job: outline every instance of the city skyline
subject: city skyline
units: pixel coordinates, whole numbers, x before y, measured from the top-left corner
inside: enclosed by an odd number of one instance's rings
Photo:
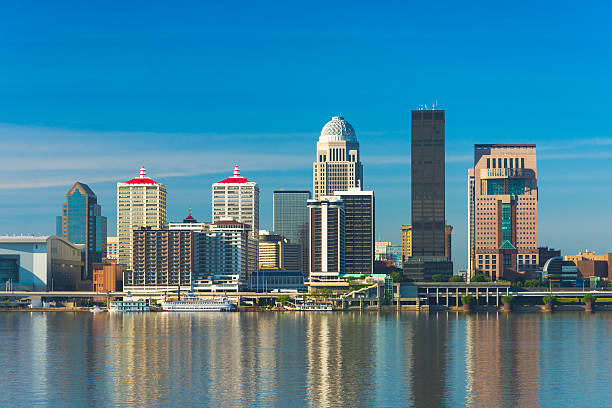
[[[12,40],[0,53],[7,62],[0,80],[7,97],[0,102],[0,139],[5,147],[0,155],[0,222],[2,233],[54,233],[53,218],[65,192],[76,180],[87,184],[96,192],[110,231],[115,229],[114,184],[130,178],[138,167],[145,165],[152,176],[169,187],[168,220],[180,220],[191,206],[196,217],[209,222],[210,185],[224,177],[236,162],[261,187],[261,229],[272,229],[272,191],[280,189],[311,189],[312,163],[316,153],[313,144],[330,116],[343,116],[356,128],[364,171],[364,189],[375,191],[377,199],[377,237],[399,244],[401,224],[410,224],[410,110],[435,101],[446,111],[446,216],[453,229],[453,257],[455,269],[467,266],[465,172],[471,166],[474,143],[536,143],[540,191],[538,242],[571,253],[584,248],[604,252],[612,245],[606,201],[612,194],[607,176],[612,170],[612,137],[607,121],[607,95],[612,88],[605,72],[611,61],[605,41],[611,31],[604,18],[569,4],[556,5],[553,15],[545,2],[533,6],[528,16],[515,7],[497,5],[474,12],[459,5],[374,5],[366,11],[353,5],[337,3],[318,11],[316,3],[307,9],[246,6],[245,19],[215,5],[205,11],[195,3],[186,7],[126,7],[118,21],[113,10],[92,11],[88,4],[6,8],[1,29]],[[57,18],[52,31],[45,23],[50,12]],[[23,21],[31,21],[35,30],[24,29]],[[345,16],[345,24],[337,25],[337,15]],[[568,182],[577,194],[567,195]],[[424,37],[435,46],[423,47]],[[151,28],[163,26],[165,35]]]

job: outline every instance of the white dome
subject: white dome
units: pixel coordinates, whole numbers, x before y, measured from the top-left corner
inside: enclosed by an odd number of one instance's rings
[[[331,121],[327,122],[323,128],[319,140],[320,142],[331,141],[338,141],[357,142],[357,140],[354,129],[351,124],[344,120],[344,117],[336,116],[332,117]]]

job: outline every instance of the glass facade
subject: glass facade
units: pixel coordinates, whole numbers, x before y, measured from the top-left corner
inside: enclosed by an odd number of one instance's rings
[[[511,204],[505,202],[502,206],[502,218],[501,222],[502,226],[502,242],[507,241],[512,242],[512,235]]]
[[[309,250],[308,243],[309,213],[307,205],[307,200],[311,198],[311,194],[309,190],[286,191],[281,190],[273,192],[273,229],[274,233],[282,235],[291,243],[300,244],[302,253],[302,272],[304,273],[308,270]]]
[[[15,282],[19,282],[19,255],[0,255],[0,284],[4,284],[8,281]],[[0,288],[0,289],[4,290],[4,288]]]
[[[504,183],[504,179],[489,179],[491,180],[487,180],[487,195],[501,195],[505,193]]]

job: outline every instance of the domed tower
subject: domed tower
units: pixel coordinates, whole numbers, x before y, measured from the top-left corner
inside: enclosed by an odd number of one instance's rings
[[[333,195],[335,191],[347,191],[353,187],[363,188],[363,169],[360,161],[359,146],[354,129],[343,117],[336,116],[326,123],[321,132],[317,145],[317,157],[313,165],[313,195],[315,199],[325,196]]]

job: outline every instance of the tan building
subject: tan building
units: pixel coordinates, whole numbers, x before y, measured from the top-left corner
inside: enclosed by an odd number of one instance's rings
[[[612,253],[607,253],[599,255],[594,252],[586,250],[588,251],[581,251],[576,255],[567,255],[564,257],[566,261],[571,261],[575,263],[581,276],[584,277],[598,276],[604,278],[610,279],[612,276]]]
[[[404,225],[401,227],[402,243],[402,261],[405,262],[412,256],[412,229],[411,225]]]
[[[132,269],[132,232],[142,227],[150,227],[156,229],[162,229],[166,223],[166,186],[146,177],[146,169],[141,167],[140,176],[126,182],[117,183],[117,215],[118,263],[126,265],[127,269]]]
[[[353,127],[341,117],[334,117],[323,127],[317,145],[317,158],[313,165],[313,198],[317,199],[323,196],[331,196],[337,191],[347,191],[353,187],[363,188],[363,168],[360,161],[359,146]]]
[[[474,171],[468,173],[469,221],[468,256],[473,262],[471,274],[486,274],[493,280],[503,279],[512,280],[520,276],[530,279],[530,273],[537,269],[539,252],[537,244],[537,203],[538,199],[536,146],[532,144],[477,144],[474,149]]]
[[[271,233],[262,229],[259,233],[259,245],[258,249],[259,253],[258,259],[259,269],[274,269],[300,271],[302,258],[300,245],[291,243],[281,235]]]
[[[107,254],[106,258],[109,260],[117,260],[118,258],[118,237],[107,237]]]

